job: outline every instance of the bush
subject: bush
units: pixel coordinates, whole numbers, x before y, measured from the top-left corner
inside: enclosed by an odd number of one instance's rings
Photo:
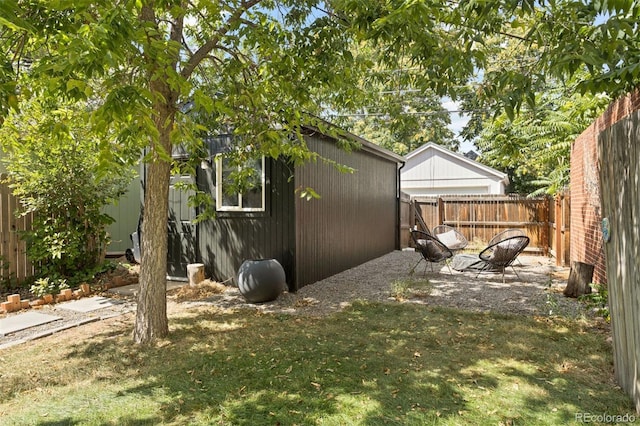
[[[37,279],[34,284],[30,288],[30,292],[38,297],[42,297],[47,294],[51,294],[54,295],[60,293],[60,291],[69,287],[65,279],[58,279],[50,280],[48,277],[46,278]]]
[[[601,284],[592,284],[593,289],[592,293],[581,296],[577,299],[584,303],[598,315],[603,317],[607,322],[610,322],[610,314],[608,302],[608,292],[607,287]]]
[[[38,276],[49,277],[53,280],[71,277],[81,271],[93,269],[101,263],[109,243],[105,227],[114,220],[102,212],[104,206],[118,199],[132,178],[126,153],[118,156],[118,146],[109,142],[108,135],[96,135],[90,128],[86,105],[57,105],[33,100],[24,107],[21,113],[13,113],[5,120],[0,133],[0,141],[7,155],[3,157],[8,173],[7,182],[21,202],[22,208],[19,214],[34,213],[32,229],[20,235],[27,241],[27,256],[37,266]]]

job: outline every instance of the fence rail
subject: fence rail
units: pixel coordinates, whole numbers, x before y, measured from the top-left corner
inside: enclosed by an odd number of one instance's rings
[[[420,227],[420,218],[430,230],[437,225],[445,224],[457,228],[475,247],[484,247],[495,234],[510,228],[518,228],[524,230],[531,240],[526,252],[555,256],[558,265],[569,265],[569,243],[570,239],[569,220],[570,205],[568,195],[562,195],[554,198],[548,197],[533,198],[518,196],[474,196],[415,197],[408,201],[409,209],[401,209],[402,213],[410,216],[400,221],[409,223],[409,228]],[[402,247],[409,247],[409,235],[404,227],[399,231],[407,235],[401,237]]]

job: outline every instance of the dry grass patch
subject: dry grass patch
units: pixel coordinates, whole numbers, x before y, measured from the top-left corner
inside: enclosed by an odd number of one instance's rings
[[[207,279],[196,285],[185,285],[167,292],[167,295],[178,302],[193,301],[203,300],[219,294],[224,293],[227,288],[226,286],[220,283]]]
[[[428,297],[431,293],[433,289],[432,283],[427,279],[408,278],[392,282],[390,296],[398,301],[404,301],[409,299],[424,298]]]

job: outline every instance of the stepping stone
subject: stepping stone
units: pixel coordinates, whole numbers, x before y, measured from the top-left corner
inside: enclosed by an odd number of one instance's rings
[[[2,336],[29,328],[48,323],[62,319],[61,317],[50,315],[34,312],[27,312],[5,318],[0,320],[0,336]]]
[[[58,304],[56,308],[69,310],[77,312],[85,313],[121,304],[123,302],[109,298],[98,296],[93,297],[80,299],[76,301],[66,302]]]

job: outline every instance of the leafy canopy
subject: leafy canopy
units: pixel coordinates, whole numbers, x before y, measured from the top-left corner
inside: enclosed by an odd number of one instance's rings
[[[607,96],[601,95],[580,94],[570,90],[549,87],[547,91],[536,94],[536,108],[531,109],[526,105],[515,118],[510,119],[505,112],[485,123],[479,136],[475,143],[482,153],[480,161],[495,168],[508,172],[511,178],[511,191],[533,195],[549,194],[554,195],[567,189],[569,184],[570,158],[571,144],[602,112],[611,100]]]

